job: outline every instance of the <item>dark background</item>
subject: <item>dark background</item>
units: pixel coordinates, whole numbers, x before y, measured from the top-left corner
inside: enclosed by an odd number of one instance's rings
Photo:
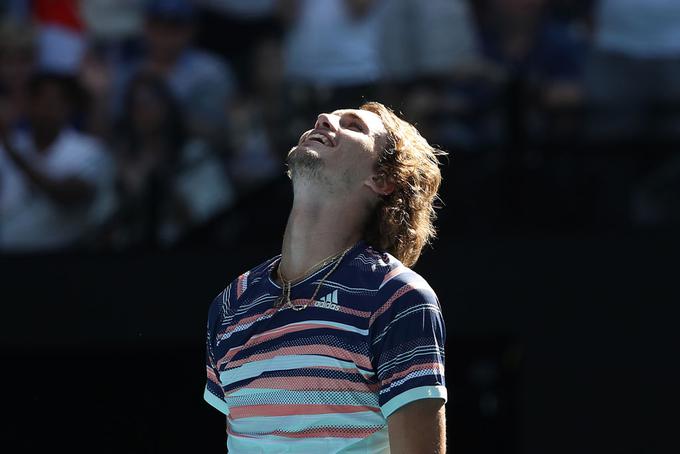
[[[310,127],[320,110],[345,107],[356,99],[378,99],[396,108],[450,154],[443,162],[442,208],[439,212],[438,237],[414,267],[438,293],[446,322],[447,431],[449,452],[465,454],[678,453],[677,432],[680,373],[678,355],[680,216],[677,163],[680,135],[659,135],[646,130],[602,136],[588,131],[602,112],[617,112],[620,106],[594,103],[574,63],[570,80],[583,90],[576,96],[549,103],[536,94],[555,81],[535,69],[544,61],[527,59],[529,68],[502,61],[489,43],[486,56],[508,70],[500,80],[480,88],[479,77],[493,79],[490,66],[469,80],[456,75],[423,76],[399,82],[385,80],[374,86],[314,95],[298,103],[285,104],[281,124]],[[205,378],[205,327],[209,303],[237,275],[279,252],[291,196],[290,183],[283,173],[282,154],[274,175],[252,186],[241,181],[235,203],[200,225],[194,226],[175,244],[162,246],[156,239],[118,243],[111,240],[121,224],[104,225],[99,235],[58,250],[18,251],[0,250],[0,329],[1,399],[0,450],[7,453],[52,451],[129,453],[224,452],[225,418],[202,400]],[[197,43],[233,63],[242,79],[255,39],[239,46],[243,33],[266,30],[267,37],[281,39],[282,30],[272,33],[270,19],[252,22],[203,10],[194,19]],[[545,23],[558,19],[586,29],[581,64],[592,57],[595,1],[546,1],[540,16]],[[492,1],[471,1],[479,36],[495,33]],[[463,95],[467,108],[455,112],[431,100],[454,92]],[[111,138],[87,123],[88,106],[84,106],[74,122],[85,132]],[[647,117],[679,114],[679,104],[670,99]],[[216,152],[235,181],[231,148]],[[292,142],[284,132],[270,139],[284,153]],[[245,83],[241,95],[259,96]],[[18,1],[12,5],[47,4]]]
[[[454,235],[443,230],[433,250],[427,250],[416,268],[439,293],[447,326],[447,385],[451,393],[447,407],[449,447],[458,452],[553,452],[674,453],[674,416],[678,402],[675,388],[678,378],[676,323],[678,314],[677,259],[680,249],[676,235],[635,233],[576,235]],[[69,450],[109,452],[180,452],[219,451],[224,435],[224,418],[201,400],[204,383],[204,328],[209,301],[245,266],[256,263],[277,252],[283,217],[270,222],[260,219],[238,247],[216,250],[209,248],[153,254],[65,254],[1,258],[5,310],[2,331],[3,407],[7,418],[2,431],[3,444],[27,453],[60,445]]]

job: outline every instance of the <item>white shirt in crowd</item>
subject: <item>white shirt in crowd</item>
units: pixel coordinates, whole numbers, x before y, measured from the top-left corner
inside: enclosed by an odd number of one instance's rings
[[[71,177],[78,177],[96,186],[96,196],[89,205],[81,208],[66,208],[54,201],[30,180],[14,163],[0,145],[0,249],[13,252],[23,252],[59,249],[70,245],[91,232],[111,215],[115,209],[114,179],[115,175],[114,163],[97,140],[73,130],[68,129],[63,131],[45,153],[36,152],[30,135],[20,132],[13,137],[13,145],[17,152],[28,159],[35,167],[55,179]]]
[[[175,178],[172,189],[189,210],[190,225],[181,226],[169,219],[162,219],[159,226],[159,237],[164,246],[171,246],[192,228],[208,222],[232,206],[236,199],[234,187],[225,173],[219,158],[211,152],[210,148],[202,140],[189,140],[182,150],[181,157],[181,170]]]
[[[81,15],[89,35],[97,39],[109,40],[114,41],[133,37],[141,35],[144,18],[144,12],[145,0],[88,0],[79,3]]]
[[[353,18],[347,8],[345,0],[300,0],[299,14],[284,42],[285,70],[286,77],[291,80],[330,86],[343,86],[373,83],[381,77],[380,50],[380,22],[384,9],[379,0],[367,15],[359,19]]]
[[[386,5],[386,11],[382,26],[382,54],[387,78],[406,79],[426,75],[437,75],[446,74],[479,59],[479,50],[470,6],[466,0],[389,0]]]

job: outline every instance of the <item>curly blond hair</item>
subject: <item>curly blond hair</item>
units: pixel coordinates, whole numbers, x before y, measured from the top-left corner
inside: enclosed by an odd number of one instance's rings
[[[436,202],[441,201],[437,195],[442,180],[438,157],[448,153],[430,145],[420,134],[415,127],[397,116],[391,109],[378,102],[366,102],[359,109],[377,114],[381,119],[387,131],[387,140],[379,154],[376,164],[376,172],[384,176],[388,182],[394,184],[394,191],[382,197],[374,209],[364,232],[364,237],[367,242],[377,248],[390,253],[407,266],[414,266],[421,254],[422,250],[436,235],[434,224],[436,217]]]

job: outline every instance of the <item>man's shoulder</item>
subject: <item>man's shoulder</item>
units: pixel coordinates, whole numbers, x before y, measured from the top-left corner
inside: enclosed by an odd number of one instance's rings
[[[362,270],[363,279],[371,281],[372,285],[381,293],[387,292],[388,293],[403,286],[408,285],[414,288],[431,290],[430,286],[422,276],[411,268],[402,263],[400,260],[388,252],[380,250],[371,246],[368,246],[353,259],[353,266]]]
[[[262,280],[265,280],[269,278],[269,273],[274,262],[279,259],[280,255],[276,255],[267,259],[253,267],[243,272],[231,281],[230,286],[241,286],[241,287],[253,285]],[[238,292],[240,298],[240,295],[245,288],[243,288],[241,292]]]
[[[236,304],[247,290],[251,289],[264,280],[269,280],[268,274],[272,265],[281,255],[277,255],[264,261],[252,268],[240,274],[227,284],[225,288],[218,294],[214,297],[211,306],[211,315],[216,316],[219,307],[223,318],[229,314],[234,308]]]

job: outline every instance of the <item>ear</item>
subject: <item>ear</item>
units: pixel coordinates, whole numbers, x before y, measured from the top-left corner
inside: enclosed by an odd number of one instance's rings
[[[390,181],[384,174],[380,173],[378,174],[373,174],[365,181],[365,185],[369,187],[373,192],[379,195],[388,195],[392,193],[395,189],[394,183]]]

